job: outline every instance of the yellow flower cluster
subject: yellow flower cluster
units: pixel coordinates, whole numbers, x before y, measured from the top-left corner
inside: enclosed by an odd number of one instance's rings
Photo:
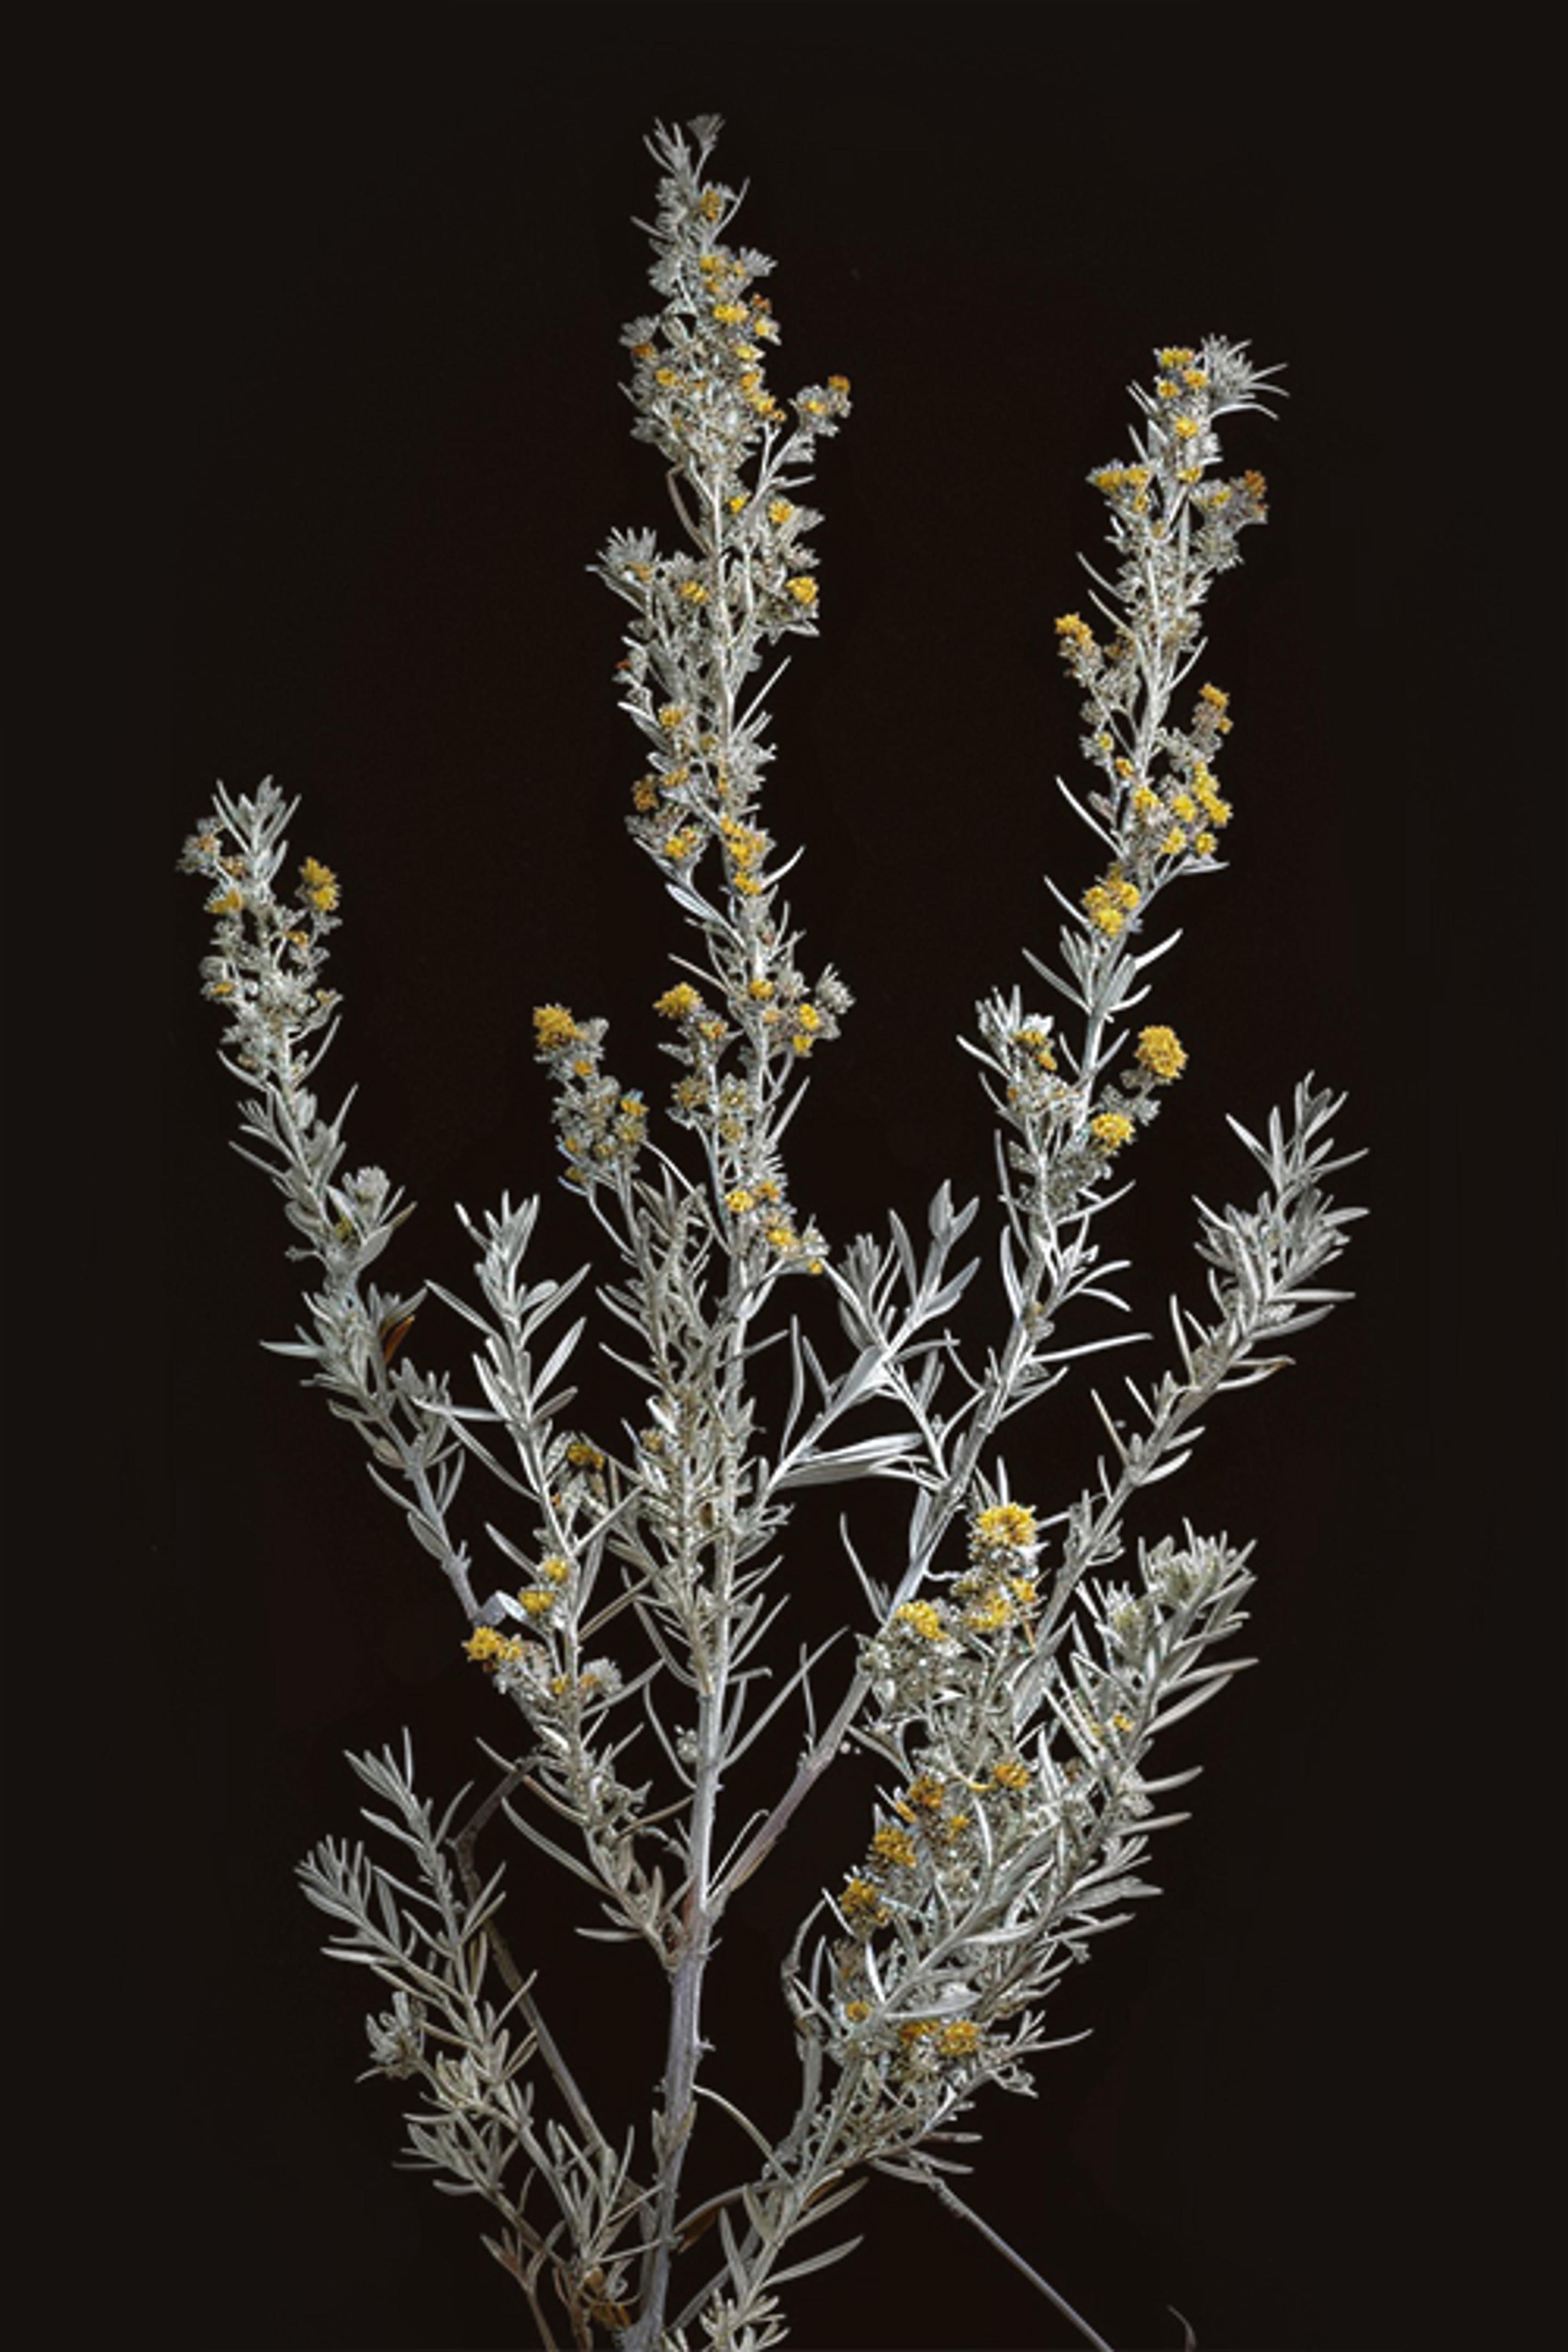
[[[1014,1033],[1013,1043],[1031,1056],[1039,1068],[1047,1072],[1054,1072],[1058,1066],[1047,1033],[1038,1027],[1027,1026]]]
[[[1142,893],[1119,867],[1113,866],[1100,880],[1085,891],[1081,903],[1091,922],[1107,937],[1115,938],[1122,931],[1127,916],[1140,904]]]
[[[1160,1082],[1172,1082],[1180,1075],[1188,1058],[1174,1032],[1167,1026],[1152,1025],[1142,1030],[1134,1058]]]
[[[967,1630],[981,1633],[995,1632],[1011,1622],[1014,1615],[1013,1605],[1007,1594],[998,1586],[993,1586],[970,1606],[964,1614],[963,1622]]]
[[[1092,483],[1115,504],[1125,502],[1131,512],[1142,515],[1148,510],[1149,501],[1147,487],[1151,478],[1149,469],[1142,466],[1121,467],[1106,466],[1096,470],[1090,477]]]
[[[1113,1153],[1131,1139],[1134,1132],[1132,1122],[1124,1114],[1107,1112],[1097,1116],[1089,1123],[1096,1149],[1109,1155]]]
[[[535,1008],[532,1016],[536,1040],[536,1049],[542,1055],[558,1053],[579,1040],[584,1034],[570,1010],[557,1003]]]
[[[1037,1521],[1033,1511],[1023,1506],[1009,1502],[990,1507],[978,1514],[973,1522],[972,1538],[974,1548],[985,1551],[1023,1549],[1034,1546],[1037,1539]]]
[[[730,878],[732,887],[742,896],[753,897],[760,894],[763,887],[754,870],[772,845],[769,836],[759,830],[742,824],[728,815],[720,818],[720,828],[730,860]]]
[[[872,1839],[872,1850],[879,1860],[898,1867],[913,1867],[917,1858],[917,1848],[906,1832],[889,1825],[879,1829]]]
[[[933,1641],[942,1638],[945,1630],[941,1610],[930,1601],[914,1601],[904,1604],[894,1612],[894,1622],[906,1624],[921,1638]]]
[[[338,907],[340,897],[339,885],[332,871],[315,858],[307,856],[302,863],[300,871],[306,898],[318,912],[331,912]]]
[[[921,1772],[910,1785],[906,1794],[908,1803],[926,1811],[941,1811],[945,1785],[940,1776],[928,1772]],[[900,1805],[900,1811],[905,1811],[905,1818],[915,1818]]]
[[[889,1916],[878,1889],[871,1882],[857,1875],[850,1878],[839,1896],[839,1906],[847,1919],[856,1926],[871,1927],[884,1924]]]
[[[654,1011],[669,1019],[683,1019],[697,1010],[701,1001],[696,989],[687,982],[679,982],[670,988],[654,1003]]]
[[[954,2020],[944,2024],[934,2019],[918,2019],[906,2021],[899,2028],[900,2039],[908,2049],[929,2038],[942,2057],[969,2056],[979,2047],[982,2031],[973,2020]]]
[[[493,1672],[500,1663],[515,1663],[525,1654],[526,1645],[520,1638],[502,1636],[494,1627],[482,1624],[476,1626],[470,1637],[462,1646],[469,1658],[484,1666],[487,1672]]]
[[[796,1055],[808,1055],[822,1026],[822,1014],[808,1002],[803,1002],[795,1009],[795,1027],[791,1041]]]

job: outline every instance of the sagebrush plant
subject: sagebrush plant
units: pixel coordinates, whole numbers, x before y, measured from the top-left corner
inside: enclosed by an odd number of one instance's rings
[[[533,1017],[565,1170],[616,1269],[597,1294],[640,1402],[618,1435],[576,1424],[565,1373],[585,1324],[565,1315],[589,1268],[559,1281],[527,1269],[537,1202],[461,1218],[475,1248],[479,1305],[427,1286],[478,1333],[470,1402],[415,1361],[406,1337],[425,1293],[380,1288],[372,1271],[408,1209],[381,1168],[344,1171],[346,1108],[327,1117],[314,1088],[339,1007],[322,975],[341,887],[315,856],[289,865],[289,807],[268,780],[250,797],[220,791],[182,858],[209,887],[205,992],[229,1013],[223,1059],[243,1088],[243,1150],[279,1188],[310,1283],[292,1353],[370,1447],[372,1475],[449,1581],[498,1710],[488,1793],[437,1811],[416,1790],[410,1742],[352,1759],[397,1869],[329,1839],[300,1866],[305,1894],[332,1921],[331,1952],[367,1968],[391,1995],[368,2021],[373,2073],[408,2082],[411,2157],[495,2215],[486,2244],[523,2288],[542,2344],[758,2352],[786,2336],[780,2289],[856,2244],[797,2245],[879,2169],[932,2190],[979,2227],[1096,2345],[1103,2340],[955,2194],[957,2123],[984,2088],[1028,2092],[1053,1986],[1132,1898],[1163,1800],[1191,1773],[1149,1774],[1154,1737],[1212,1696],[1243,1661],[1211,1654],[1238,1629],[1252,1578],[1247,1549],[1187,1528],[1125,1549],[1129,1507],[1185,1461],[1209,1402],[1278,1369],[1280,1345],[1347,1295],[1321,1285],[1354,1211],[1331,1203],[1332,1100],[1306,1083],[1246,1146],[1264,1175],[1255,1206],[1199,1211],[1207,1297],[1173,1307],[1170,1368],[1132,1394],[1133,1433],[1101,1406],[1110,1447],[1079,1491],[1046,1496],[1037,1453],[1001,1451],[1002,1428],[1114,1339],[1092,1328],[1121,1270],[1094,1237],[1139,1139],[1187,1058],[1170,1026],[1141,1020],[1163,895],[1221,869],[1227,695],[1199,676],[1206,593],[1265,511],[1262,478],[1221,472],[1220,419],[1263,408],[1270,375],[1229,341],[1160,350],[1127,459],[1097,469],[1114,562],[1056,635],[1081,696],[1089,787],[1071,801],[1097,847],[1064,912],[1046,1010],[1015,988],[979,1003],[973,1053],[998,1121],[1000,1325],[978,1358],[948,1328],[977,1262],[955,1255],[976,1213],[939,1190],[918,1241],[902,1221],[837,1250],[794,1198],[784,1133],[851,1001],[831,967],[808,973],[782,891],[791,864],[764,814],[772,649],[816,630],[821,610],[806,484],[850,404],[840,376],[783,398],[769,388],[768,257],[727,241],[739,198],[710,172],[717,121],[650,140],[661,173],[651,276],[658,308],[626,329],[637,435],[659,451],[685,543],[669,553],[650,530],[613,534],[596,568],[629,610],[619,681],[645,749],[628,825],[689,929],[691,950],[655,1001],[678,1071],[658,1140],[644,1096],[606,1067],[606,1023],[548,1003]],[[796,1932],[781,1982],[800,2065],[795,2113],[772,2133],[708,2082],[703,1981],[725,1909],[851,1742],[883,1775],[854,1850],[824,1852],[825,1891]],[[668,1985],[668,2035],[658,2105],[647,2118],[595,2114],[503,1929],[503,1873],[478,1847],[502,1821],[593,1893],[606,1921],[579,1932],[644,1946]],[[866,1607],[847,1685],[819,1709],[820,1649],[766,1696],[765,1643],[786,1593],[792,1496],[808,1485],[896,1480],[910,1498],[898,1555],[853,1562]],[[765,1816],[737,1825],[721,1805],[727,1774],[798,1698],[807,1733]],[[746,2157],[742,2178],[693,2210],[682,2178],[706,2096]],[[458,1484],[476,1462],[501,1489],[488,1573],[452,1526]],[[836,1361],[805,1336],[785,1285],[827,1292],[843,1337]],[[753,1367],[771,1336],[794,1366],[783,1412],[764,1412]],[[622,1759],[640,1731],[654,1766],[630,1781]]]

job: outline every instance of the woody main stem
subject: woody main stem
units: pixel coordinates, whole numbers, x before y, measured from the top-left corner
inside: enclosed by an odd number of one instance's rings
[[[720,1778],[721,1690],[703,1694],[700,1715],[700,1752],[691,1830],[691,1882],[684,1908],[683,1945],[672,1981],[662,2110],[657,2127],[656,2151],[660,2175],[648,2242],[644,2255],[637,2318],[618,2340],[624,2352],[657,2352],[668,2298],[680,2179],[695,2118],[694,2085],[704,2045],[700,2033],[700,1993],[711,1947],[713,1921],[707,1899],[713,1822]]]

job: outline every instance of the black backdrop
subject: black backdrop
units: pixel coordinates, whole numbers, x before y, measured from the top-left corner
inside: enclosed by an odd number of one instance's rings
[[[1510,124],[1493,62],[1364,38],[1353,16],[703,7],[226,13],[169,31],[131,65],[134,297],[169,331],[145,356],[162,521],[177,528],[165,849],[209,795],[271,773],[305,804],[295,833],[344,884],[334,1080],[358,1083],[352,1159],[379,1160],[423,1204],[393,1265],[407,1282],[467,1280],[448,1202],[545,1190],[541,1260],[574,1265],[588,1223],[555,1188],[542,1076],[531,1061],[530,1007],[554,998],[610,1015],[622,1074],[657,1087],[651,999],[680,941],[622,825],[637,740],[612,706],[618,612],[584,568],[611,527],[667,523],[652,453],[631,444],[616,332],[644,303],[654,120],[725,117],[721,166],[752,183],[742,233],[777,258],[783,386],[841,368],[855,413],[825,447],[824,622],[776,695],[779,836],[808,854],[792,891],[809,958],[833,960],[857,991],[795,1130],[799,1200],[847,1237],[892,1201],[915,1216],[942,1178],[988,1194],[984,1105],[953,1035],[1057,928],[1039,877],[1086,880],[1091,847],[1051,787],[1077,772],[1076,711],[1051,650],[1100,527],[1086,470],[1125,446],[1126,385],[1165,341],[1243,335],[1289,368],[1280,421],[1243,421],[1230,448],[1269,476],[1273,518],[1212,604],[1207,667],[1234,695],[1226,781],[1238,809],[1224,884],[1185,893],[1158,1013],[1180,1030],[1192,1066],[1141,1148],[1121,1238],[1149,1317],[1167,1279],[1195,1280],[1187,1199],[1247,1189],[1248,1164],[1225,1131],[1312,1070],[1349,1093],[1344,1136],[1372,1154],[1346,1188],[1372,1204],[1345,1272],[1360,1295],[1301,1345],[1300,1369],[1214,1416],[1171,1514],[1258,1539],[1249,1647],[1262,1663],[1177,1737],[1207,1769],[1153,1873],[1167,1890],[1061,1990],[1058,2030],[1093,2037],[1041,2063],[1041,2098],[983,2107],[972,2200],[1121,2347],[1173,2344],[1190,2316],[1207,2352],[1398,2352],[1504,2341],[1501,2316],[1545,2322],[1526,2273],[1538,2152],[1531,2037],[1499,2042],[1523,2012],[1537,1934],[1521,1829],[1554,1699],[1558,1577],[1551,1513],[1516,1526],[1510,1495],[1540,1468],[1529,1419],[1531,1308],[1555,1318],[1559,1224],[1513,1205],[1558,1134],[1560,1058],[1506,1058],[1560,921],[1541,602],[1500,538],[1546,469],[1531,456],[1527,210],[1498,191]],[[213,1060],[195,886],[171,880],[166,1115],[166,1376],[142,1398],[156,1465],[138,1637],[148,1639],[147,1706],[172,1802],[138,1864],[184,1900],[161,1937],[149,2126],[167,2168],[134,2168],[154,2308],[181,2338],[224,2352],[476,2352],[530,2340],[516,2290],[477,2248],[479,2210],[393,2170],[395,2091],[353,2085],[362,1985],[318,1953],[290,1865],[317,1836],[350,1827],[355,1785],[340,1759],[410,1725],[432,1790],[455,1788],[500,1709],[458,1652],[459,1626],[349,1435],[255,1343],[295,1318],[275,1198],[230,1151],[232,1090]],[[910,2192],[879,2184],[856,2209],[868,2242],[850,2262],[795,2291],[805,2347],[1051,2347],[1071,2333],[973,2238]],[[713,1981],[717,2036],[761,2115],[776,2118],[789,2065],[775,1967],[800,1909],[859,1846],[822,1796],[735,1908]],[[645,2114],[658,2061],[657,1989],[637,1956],[570,1938],[569,1895],[543,1865],[513,1864],[544,1996],[586,2078],[628,2118]],[[854,1606],[829,1514],[805,1518],[796,1567],[805,1629]],[[1064,1406],[1014,1475],[1044,1503],[1083,1475],[1089,1425]],[[460,1332],[433,1305],[416,1343],[432,1361],[461,1362]]]

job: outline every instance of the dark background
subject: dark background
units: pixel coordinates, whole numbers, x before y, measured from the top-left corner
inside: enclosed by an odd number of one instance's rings
[[[1205,674],[1231,691],[1225,881],[1172,901],[1188,936],[1158,972],[1151,1015],[1174,1024],[1192,1053],[1119,1214],[1141,1322],[1200,1277],[1189,1248],[1192,1194],[1250,1192],[1249,1164],[1223,1126],[1255,1121],[1309,1068],[1351,1098],[1340,1122],[1371,1151],[1342,1184],[1371,1214],[1343,1270],[1358,1297],[1301,1343],[1300,1370],[1212,1415],[1211,1436],[1148,1536],[1181,1514],[1256,1539],[1258,1665],[1172,1741],[1173,1762],[1203,1761],[1193,1821],[1159,1842],[1165,1888],[1054,2004],[1055,2030],[1093,2037],[1039,2063],[1039,2100],[981,2106],[972,2199],[1121,2347],[1174,2345],[1178,2305],[1210,2352],[1425,2352],[1550,2326],[1532,2284],[1542,2212],[1540,1897],[1527,1868],[1560,1699],[1555,1429],[1540,1413],[1534,1349],[1561,1310],[1561,1211],[1534,1190],[1560,1139],[1561,1047],[1531,1035],[1561,935],[1553,583],[1539,561],[1530,502],[1552,495],[1541,258],[1522,101],[1483,35],[1480,55],[1366,33],[1355,14],[715,6],[222,13],[98,58],[124,170],[103,170],[103,232],[138,330],[121,398],[146,416],[126,469],[149,489],[174,595],[150,583],[155,740],[167,737],[162,843],[132,851],[146,877],[206,807],[213,778],[303,796],[295,846],[343,883],[334,968],[348,1003],[328,1091],[357,1083],[350,1162],[384,1162],[423,1204],[389,1271],[467,1286],[450,1203],[545,1191],[539,1261],[563,1271],[589,1222],[555,1187],[543,1078],[531,1059],[530,1008],[548,999],[613,1019],[613,1065],[658,1092],[652,998],[671,978],[679,929],[622,827],[638,742],[613,705],[619,610],[584,569],[611,527],[669,524],[655,456],[629,440],[617,332],[647,299],[635,215],[652,205],[654,121],[718,110],[721,170],[752,183],[740,235],[775,256],[783,390],[833,369],[851,377],[856,411],[820,468],[823,625],[776,694],[770,823],[809,851],[792,892],[810,969],[831,959],[858,998],[794,1132],[799,1202],[841,1241],[952,1178],[962,1195],[993,1184],[984,1104],[953,1036],[1058,928],[1039,876],[1090,879],[1094,850],[1052,787],[1082,775],[1056,614],[1081,604],[1100,502],[1084,476],[1121,452],[1152,346],[1213,331],[1289,363],[1280,420],[1233,424],[1230,461],[1268,474],[1273,519],[1215,589]],[[257,1338],[288,1336],[297,1312],[281,1220],[262,1181],[230,1151],[232,1087],[196,992],[203,929],[195,885],[171,880],[157,970],[166,1116],[155,1142],[164,1341],[137,1402],[148,1525],[129,1650],[145,1751],[165,1769],[157,1827],[131,1840],[130,1899],[153,1935],[146,2046],[158,2054],[136,2095],[157,2160],[131,2164],[116,2199],[168,2334],[218,2352],[475,2352],[529,2340],[525,2308],[478,2246],[479,2210],[395,2170],[397,2090],[359,2086],[363,1985],[319,1958],[295,1860],[355,1807],[342,1753],[413,1730],[426,1792],[444,1797],[504,1719],[475,1673],[446,1591],[369,1486],[353,1441]],[[847,2263],[788,2292],[802,2347],[1047,2347],[1071,2332],[960,2224],[889,2183],[862,2198]],[[819,1796],[768,1873],[735,1905],[713,1979],[715,2077],[776,2126],[788,2112],[776,1965],[801,1909],[858,1851],[864,1815]],[[542,1962],[541,1998],[590,2084],[624,2122],[645,2116],[660,2058],[658,1989],[641,1955],[581,1945],[569,1887],[519,1854],[519,1945]],[[858,1598],[832,1532],[845,1499],[871,1550],[891,1526],[863,1489],[807,1515],[794,1564],[792,1627],[854,1619]],[[1093,1455],[1086,1408],[1064,1402],[1009,1445],[1022,1493],[1052,1508],[1077,1489]],[[458,1367],[461,1333],[433,1302],[411,1343]]]

